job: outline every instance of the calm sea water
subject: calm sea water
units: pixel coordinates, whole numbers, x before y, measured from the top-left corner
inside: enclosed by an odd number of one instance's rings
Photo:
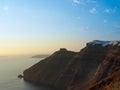
[[[24,70],[36,63],[40,61],[40,59],[31,58],[26,56],[16,56],[12,57],[0,57],[0,90],[53,90],[47,87],[41,86],[39,86],[39,87],[32,84],[26,82],[22,79],[20,79],[17,77],[18,75],[23,73]]]

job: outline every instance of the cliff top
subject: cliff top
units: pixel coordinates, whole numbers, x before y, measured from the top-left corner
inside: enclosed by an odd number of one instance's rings
[[[86,44],[91,45],[98,45],[107,46],[112,45],[113,46],[117,45],[120,46],[120,40],[112,41],[103,41],[99,40],[95,40]]]

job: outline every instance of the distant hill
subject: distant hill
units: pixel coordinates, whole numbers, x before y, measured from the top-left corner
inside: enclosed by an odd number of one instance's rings
[[[49,56],[50,55],[45,54],[47,55],[43,55],[39,54],[41,55],[35,55],[31,57],[34,58],[45,58]]]
[[[38,84],[48,85],[54,87],[58,90],[110,90],[111,86],[113,89],[111,90],[120,90],[119,88],[120,82],[120,41],[104,41],[96,40],[86,44],[86,47],[84,48],[79,52],[75,52],[69,51],[63,48],[58,51],[57,51],[50,56],[46,58],[38,63],[29,68],[24,71],[24,80]],[[117,80],[117,82],[114,81]]]

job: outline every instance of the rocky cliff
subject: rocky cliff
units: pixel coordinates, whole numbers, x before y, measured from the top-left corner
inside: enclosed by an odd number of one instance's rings
[[[96,83],[95,83],[91,86],[88,88],[83,90],[120,90],[120,72],[116,72],[112,74],[101,80]]]
[[[70,51],[67,50],[63,48],[61,49],[58,51],[57,51],[50,56],[36,64],[28,69],[24,71],[24,80],[38,84],[48,85],[51,86],[55,86],[53,85],[57,82],[56,81],[61,73],[65,70],[65,68],[71,60],[71,58],[77,53]]]
[[[92,90],[103,90],[105,89],[100,89],[101,83],[102,82],[105,80],[110,82],[111,83],[109,84],[103,84],[103,88],[111,86],[114,82],[116,80],[120,81],[119,80],[120,63],[120,42],[118,41],[103,41],[95,40],[95,41],[87,43],[85,48],[83,48],[80,52],[76,53],[71,51],[67,51],[66,49],[61,49],[45,59],[41,61],[35,65],[24,71],[24,80],[32,82],[38,84],[42,84],[51,86],[57,88],[57,90],[85,90],[83,89]],[[110,81],[109,78],[113,78],[111,82]],[[115,83],[117,87],[118,84],[119,83]],[[116,76],[116,78],[113,77]]]
[[[104,60],[100,65],[98,68],[98,69],[92,81],[91,80],[90,88],[87,90],[120,90],[120,47],[117,43],[116,46],[110,46],[110,49],[106,56]]]
[[[96,45],[86,44],[88,45],[84,48],[71,59],[70,63],[69,63],[64,71],[59,77],[56,83],[54,84],[58,87],[64,87],[66,89],[73,90],[76,86],[77,85],[81,88],[79,89],[83,89],[86,85],[88,85],[91,80],[91,79],[96,71],[96,70],[98,66],[103,60],[105,56],[106,52],[107,54],[108,48],[106,47],[104,47],[100,45]],[[79,86],[78,84],[79,82]]]

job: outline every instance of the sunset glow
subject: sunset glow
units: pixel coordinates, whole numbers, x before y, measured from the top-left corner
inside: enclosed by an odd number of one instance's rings
[[[14,55],[35,54],[50,54],[59,49],[60,48],[66,48],[70,50],[79,51],[84,46],[86,42],[98,39],[101,40],[119,40],[120,38],[120,0],[0,0],[0,56],[5,55]]]

